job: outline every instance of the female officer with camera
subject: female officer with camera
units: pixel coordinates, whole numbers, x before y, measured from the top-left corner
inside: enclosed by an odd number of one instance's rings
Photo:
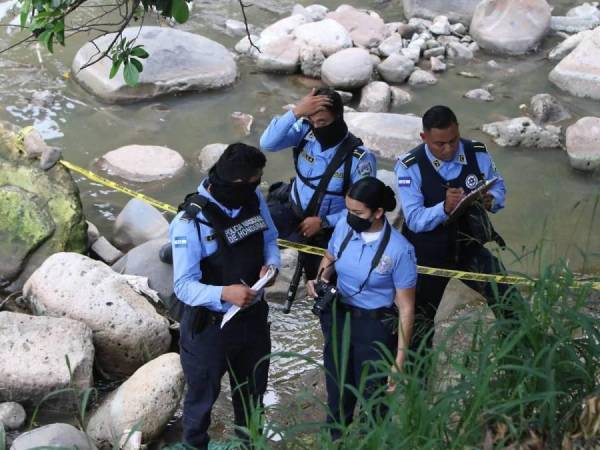
[[[415,288],[417,276],[415,255],[412,245],[385,219],[385,212],[395,209],[396,202],[393,190],[375,177],[366,177],[352,185],[345,199],[347,214],[337,224],[319,269],[320,278],[308,282],[308,294],[316,299],[313,311],[319,315],[324,338],[324,363],[327,373],[326,378],[327,400],[329,410],[328,423],[347,425],[352,421],[356,399],[349,389],[340,390],[338,383],[359,389],[361,376],[366,368],[369,375],[375,373],[375,362],[382,359],[381,345],[387,347],[392,355],[396,355],[395,366],[401,369],[411,337],[414,319]],[[383,392],[386,382],[384,377],[370,376],[361,395],[371,397],[376,391]],[[349,327],[350,335],[347,361],[343,359],[342,339],[344,327]],[[334,428],[331,435],[336,439],[341,434]],[[334,285],[329,283],[336,273],[338,282]],[[398,328],[396,331],[394,314],[398,314]],[[343,360],[346,367],[340,367]]]

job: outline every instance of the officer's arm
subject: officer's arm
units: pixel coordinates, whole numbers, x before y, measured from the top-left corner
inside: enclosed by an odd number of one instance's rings
[[[303,121],[296,118],[291,110],[281,116],[274,117],[269,125],[262,135],[260,141],[260,146],[263,151],[277,151],[297,145],[302,137],[307,133],[309,125]]]
[[[204,306],[214,311],[219,311],[221,307],[221,301],[222,287],[203,284],[199,282],[201,276],[200,263],[202,256],[202,248],[194,220],[181,219],[181,212],[170,225],[169,234],[173,252],[173,264],[174,292],[178,299],[191,306]]]
[[[424,198],[421,189],[421,177],[419,171],[418,166],[414,165],[406,169],[400,160],[396,165],[395,172],[398,178],[398,192],[405,220],[407,225],[410,230],[416,233],[431,231],[447,219],[447,215],[444,210],[444,201],[428,208],[424,206]]]
[[[377,169],[377,161],[373,153],[363,148],[361,148],[364,152],[360,158],[353,158],[353,165],[351,173],[351,182],[352,184],[363,178],[371,176],[372,177],[376,177]],[[346,213],[343,209],[342,211],[332,214],[326,216],[327,222],[332,226],[336,226],[341,217]]]
[[[406,353],[411,341],[413,330],[415,311],[415,292],[417,277],[417,271],[415,254],[413,246],[407,243],[406,248],[400,255],[395,264],[393,272],[393,278],[395,289],[395,302],[398,308],[399,316],[398,349],[396,361],[398,368],[402,369]]]
[[[264,253],[265,265],[273,265],[279,270],[281,265],[280,260],[280,252],[277,243],[278,233],[271,216],[266,202],[262,193],[258,192],[260,204],[260,209],[261,215],[268,225],[268,229],[264,231]]]
[[[497,170],[495,165],[488,152],[477,152],[477,161],[480,168],[481,169],[486,180],[498,177],[498,179],[491,187],[488,192],[490,194],[495,198],[490,211],[494,213],[505,207],[506,188],[504,179]]]

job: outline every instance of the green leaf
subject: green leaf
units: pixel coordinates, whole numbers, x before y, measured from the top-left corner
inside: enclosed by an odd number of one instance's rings
[[[185,0],[173,0],[171,6],[171,16],[179,23],[183,23],[187,21],[189,17],[189,9],[187,4]]]
[[[145,51],[141,45],[133,48],[130,53],[133,56],[143,59],[148,58],[149,54]]]
[[[139,60],[132,58],[131,57],[130,61],[136,68],[140,74],[143,70],[143,66],[142,64]]]
[[[27,21],[27,19],[31,11],[32,5],[32,4],[31,0],[25,0],[21,8],[20,17],[20,23],[21,27],[24,27]]]
[[[48,49],[50,53],[53,53],[53,39],[54,31],[52,30],[47,30],[45,31],[39,35],[38,40]]]
[[[137,68],[134,64],[130,61],[125,63],[123,75],[126,82],[128,86],[134,87],[138,84],[139,76],[139,72]]]
[[[110,73],[109,78],[111,79],[115,77],[122,63],[122,59],[120,58],[116,58],[118,59],[113,60],[113,62]]]

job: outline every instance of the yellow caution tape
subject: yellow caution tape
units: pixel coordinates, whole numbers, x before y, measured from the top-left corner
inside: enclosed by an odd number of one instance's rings
[[[520,276],[502,275],[477,273],[447,269],[434,268],[417,265],[417,272],[420,274],[459,279],[468,281],[491,282],[515,285],[530,285],[534,284],[536,280]],[[68,169],[77,173],[92,181],[126,194],[131,197],[139,199],[159,209],[175,214],[178,212],[177,208],[169,204],[157,200],[153,198],[128,188],[111,180],[100,176],[91,171],[63,159],[58,162]],[[278,245],[284,248],[293,249],[301,252],[319,256],[323,256],[327,250],[322,248],[280,239],[278,239]],[[600,290],[600,282],[575,282],[574,285],[582,287],[589,286],[595,290]],[[17,138],[21,144],[26,134],[33,130],[33,127],[25,127],[18,133]]]

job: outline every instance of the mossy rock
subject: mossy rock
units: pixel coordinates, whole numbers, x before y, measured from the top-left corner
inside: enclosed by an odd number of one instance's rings
[[[15,248],[10,255],[4,247],[0,247],[0,268],[4,266],[9,267],[9,260],[14,258],[14,254],[26,254],[20,273],[5,277],[4,284],[12,283],[8,287],[4,286],[8,291],[20,290],[29,276],[49,256],[57,252],[74,252],[83,253],[87,246],[87,226],[82,211],[82,207],[78,188],[67,169],[58,164],[46,172],[38,168],[39,161],[27,159],[21,150],[16,133],[18,130],[12,125],[0,122],[0,187],[10,194],[2,204],[0,219],[0,235],[4,241],[4,232],[12,234],[9,239]],[[17,194],[27,199],[28,208],[18,208],[21,212],[4,210],[4,205],[10,206],[8,197],[15,198]],[[25,235],[29,240],[21,248],[18,244]],[[47,235],[49,229],[48,215],[53,224],[53,230]],[[24,230],[17,231],[27,223]],[[33,210],[25,212],[30,206]],[[17,208],[13,205],[10,209]]]

